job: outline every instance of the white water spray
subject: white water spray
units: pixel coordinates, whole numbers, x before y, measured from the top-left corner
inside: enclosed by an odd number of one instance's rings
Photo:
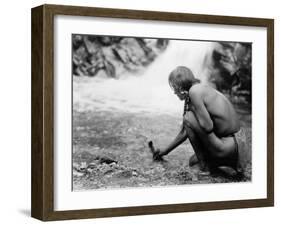
[[[141,112],[165,114],[182,114],[183,107],[183,103],[175,96],[168,83],[168,76],[171,71],[178,66],[185,66],[190,68],[193,72],[195,76],[203,82],[206,82],[209,76],[209,68],[211,61],[211,54],[216,44],[212,42],[186,41],[180,41],[172,40],[169,44],[166,50],[146,69],[142,75],[138,76],[129,75],[122,77],[118,80],[110,79],[83,77],[75,77],[73,83],[73,98],[74,110],[79,111],[85,111],[108,110],[112,111],[116,110],[136,113]]]

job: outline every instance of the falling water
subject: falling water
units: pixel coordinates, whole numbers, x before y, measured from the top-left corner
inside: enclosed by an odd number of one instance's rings
[[[74,109],[77,111],[114,110],[130,112],[143,112],[173,114],[181,114],[183,108],[183,104],[174,94],[168,84],[168,77],[170,72],[176,67],[181,65],[189,67],[193,72],[195,76],[203,82],[207,82],[209,75],[209,68],[211,60],[211,55],[212,51],[215,47],[215,43],[211,42],[187,41],[172,40],[169,44],[166,50],[139,76],[134,76],[129,74],[122,76],[119,80],[111,79],[82,77],[75,77],[73,84],[73,95]]]

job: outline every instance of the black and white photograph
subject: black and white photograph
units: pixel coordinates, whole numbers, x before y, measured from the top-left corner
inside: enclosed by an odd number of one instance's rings
[[[168,39],[153,37],[137,37],[107,36],[91,34],[72,34],[72,99],[72,191],[85,191],[97,189],[112,189],[181,186],[200,184],[231,183],[244,183],[252,181],[252,43],[220,40],[206,40]]]

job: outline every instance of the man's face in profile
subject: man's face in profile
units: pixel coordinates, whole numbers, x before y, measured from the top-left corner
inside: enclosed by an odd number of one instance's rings
[[[174,92],[178,97],[181,101],[185,100],[188,94],[188,92],[186,91],[184,91],[179,88],[175,88],[174,91]]]

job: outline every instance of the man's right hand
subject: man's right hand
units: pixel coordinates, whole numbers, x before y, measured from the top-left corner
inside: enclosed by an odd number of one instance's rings
[[[162,161],[163,160],[162,156],[165,155],[159,150],[161,149],[157,149],[154,153],[153,156],[153,160],[156,161]]]

